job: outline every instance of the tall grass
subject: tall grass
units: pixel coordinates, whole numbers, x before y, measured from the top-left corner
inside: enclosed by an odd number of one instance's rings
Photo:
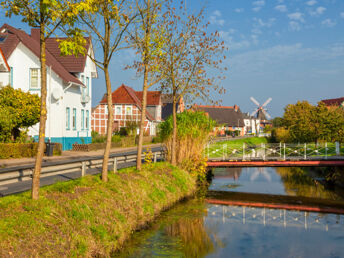
[[[216,123],[216,122],[207,116],[206,116],[204,112],[194,112],[187,111],[177,114],[177,143],[176,150],[177,164],[180,164],[186,160],[191,160],[201,158],[203,150],[207,143],[209,139],[209,134],[213,129]],[[172,145],[172,139],[173,121],[172,116],[160,125],[160,131],[161,137],[167,148],[167,160],[170,161],[171,159]]]

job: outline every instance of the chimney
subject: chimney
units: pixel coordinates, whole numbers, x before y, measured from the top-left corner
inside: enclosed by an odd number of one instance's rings
[[[236,105],[234,105],[234,109],[237,113],[238,109],[238,106]]]
[[[40,41],[40,29],[38,28],[32,28],[31,31],[31,36],[34,40],[39,41]]]

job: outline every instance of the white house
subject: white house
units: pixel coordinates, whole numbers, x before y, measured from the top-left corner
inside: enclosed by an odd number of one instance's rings
[[[91,142],[91,108],[92,86],[92,78],[97,78],[97,72],[96,67],[88,56],[61,56],[58,44],[57,38],[50,38],[46,42],[47,86],[47,105],[46,140],[50,139],[53,142],[57,142],[63,144],[63,150],[67,150],[71,149],[73,143],[87,143]],[[10,85],[16,89],[20,88],[24,91],[34,93],[40,95],[40,63],[39,58],[40,54],[39,33],[39,29],[31,29],[31,36],[22,30],[13,27],[5,23],[0,29],[0,87]],[[38,137],[38,124],[29,129],[29,135],[33,136],[37,141]],[[87,43],[86,47],[89,55],[94,56],[91,40],[86,37]]]
[[[248,113],[247,114],[243,114],[243,118],[245,126],[244,128],[245,134],[259,134],[260,132],[260,120],[252,116]]]

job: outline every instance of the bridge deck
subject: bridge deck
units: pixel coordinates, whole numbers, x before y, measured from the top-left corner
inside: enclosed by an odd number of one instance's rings
[[[252,160],[248,161],[244,160],[227,160],[209,159],[207,163],[208,167],[344,167],[344,159],[318,160]]]
[[[272,194],[257,194],[236,192],[216,191],[209,191],[206,200],[208,203],[215,204],[226,205],[243,206],[265,208],[279,209],[294,210],[314,212],[333,213],[340,214],[344,214],[344,202],[340,201],[328,200],[315,198],[296,196],[270,195]]]

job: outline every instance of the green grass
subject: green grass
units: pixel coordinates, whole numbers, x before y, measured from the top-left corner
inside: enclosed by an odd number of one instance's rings
[[[172,205],[182,198],[193,193],[196,187],[195,179],[186,172],[174,167],[167,163],[157,163],[149,165],[145,165],[142,171],[138,172],[133,168],[119,170],[117,174],[109,173],[109,183],[103,183],[98,176],[88,176],[72,181],[60,183],[51,186],[43,187],[40,191],[41,198],[36,201],[30,200],[30,192],[1,198],[0,203],[0,257],[13,256],[19,257],[24,256],[76,257],[83,256],[110,256],[112,252],[120,248],[124,241],[129,238],[132,232],[154,219],[162,210]]]

